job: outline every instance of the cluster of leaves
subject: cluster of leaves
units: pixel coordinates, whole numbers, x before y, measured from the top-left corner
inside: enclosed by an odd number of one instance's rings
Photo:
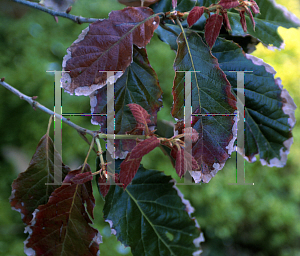
[[[108,86],[114,86],[115,132],[115,168],[111,171],[100,148],[95,174],[91,171],[89,165],[85,163],[75,171],[64,165],[49,136],[49,129],[40,142],[27,170],[14,181],[11,202],[13,208],[21,213],[29,235],[25,243],[25,254],[30,255],[60,255],[64,254],[97,255],[101,238],[99,232],[91,226],[95,201],[92,192],[91,182],[95,176],[101,194],[105,200],[104,219],[110,224],[112,231],[124,245],[130,246],[134,255],[197,255],[201,252],[199,243],[203,240],[198,224],[191,216],[193,209],[176,187],[172,179],[157,170],[147,170],[140,165],[143,156],[158,147],[168,155],[180,179],[188,170],[196,182],[207,182],[220,170],[235,149],[237,114],[236,110],[237,94],[237,76],[235,71],[252,71],[245,76],[245,149],[237,149],[249,161],[254,161],[259,154],[261,163],[270,166],[284,166],[292,140],[291,131],[295,122],[294,114],[295,106],[287,91],[283,89],[280,80],[274,78],[275,71],[263,61],[248,54],[252,42],[258,40],[268,46],[280,47],[283,42],[277,32],[278,26],[297,27],[300,22],[272,1],[266,0],[221,0],[216,4],[211,0],[194,1],[190,0],[147,1],[151,7],[127,7],[119,11],[112,11],[108,19],[98,20],[85,29],[68,49],[62,65],[65,71],[61,79],[62,87],[70,94],[90,96],[92,123],[100,126],[99,133],[107,133]],[[155,129],[157,122],[157,113],[162,105],[162,93],[156,73],[149,63],[145,47],[155,33],[177,53],[174,63],[175,76],[172,90],[173,98],[172,115],[176,120],[172,138],[159,137],[160,131]],[[185,72],[191,72],[191,85],[192,113],[190,127],[184,123],[185,91]],[[54,165],[57,161],[61,163],[64,185],[44,185],[54,182]],[[191,153],[184,149],[189,142],[192,146]],[[134,6],[136,1],[120,1]]]

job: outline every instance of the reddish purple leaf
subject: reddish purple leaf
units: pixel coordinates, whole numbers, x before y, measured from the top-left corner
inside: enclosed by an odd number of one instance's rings
[[[240,11],[239,13],[241,18],[240,19],[241,24],[243,29],[246,34],[247,30],[247,26],[245,16],[245,11]]]
[[[93,178],[93,176],[91,172],[86,172],[82,173],[78,173],[73,179],[72,177],[72,182],[75,184],[83,184],[87,182],[92,180]]]
[[[158,146],[159,146],[160,142],[160,141],[157,137],[153,136],[151,136],[151,137],[145,140],[138,143],[131,152],[130,159],[138,158],[142,158],[142,157],[150,152]]]
[[[151,117],[145,109],[139,105],[134,103],[132,103],[127,105],[130,109],[133,115],[136,120],[137,123],[136,128],[141,130],[145,130],[145,127],[149,126],[147,124],[151,123],[150,117]]]
[[[177,6],[177,0],[172,0],[172,6],[174,10]]]
[[[248,15],[250,18],[251,22],[253,26],[253,30],[255,31],[255,21],[253,16],[252,13],[248,7],[245,7],[245,10]]]
[[[153,136],[136,145],[131,152],[127,156],[120,166],[121,167],[120,174],[120,182],[124,184],[124,190],[134,177],[138,169],[143,156],[147,154],[157,147],[160,143],[160,141],[157,137]]]
[[[70,170],[70,168],[62,163],[61,157],[54,148],[53,142],[48,135],[44,135],[41,139],[32,158],[26,171],[19,174],[18,178],[12,183],[12,194],[10,198],[11,208],[21,213],[23,222],[28,225],[33,217],[32,214],[37,207],[42,204],[46,204],[50,195],[60,185],[44,185],[47,183],[53,183],[54,169],[54,161],[62,164],[62,179]]]
[[[194,24],[200,19],[204,12],[205,8],[206,7],[203,7],[195,6],[190,12],[187,18],[187,22],[190,28],[193,24]]]
[[[63,70],[70,71],[63,73],[61,81],[62,87],[71,94],[82,95],[89,95],[94,91],[103,87],[106,83],[107,77],[107,73],[98,71],[125,71],[132,61],[133,44],[141,48],[146,46],[149,43],[154,31],[159,26],[159,16],[150,19],[138,26],[139,23],[150,17],[153,13],[152,9],[145,7],[127,7],[125,9],[111,12],[108,19],[99,20],[91,24],[80,34],[78,39],[66,50],[68,54],[64,57],[63,64]],[[110,77],[112,81],[121,76],[123,72],[117,72],[115,75]]]
[[[190,154],[182,148],[180,146],[180,150],[175,146],[174,146],[171,151],[171,155],[175,160],[175,168],[176,172],[181,179],[187,170],[189,171],[194,170],[200,169],[197,162],[191,154]]]
[[[237,7],[240,4],[238,0],[222,0],[217,4],[221,5],[224,9],[228,9]]]
[[[134,177],[140,165],[142,158],[138,158],[130,159],[130,154],[132,153],[128,153],[124,161],[121,163],[120,168],[121,168],[120,173],[120,182],[124,184],[123,185],[124,191],[126,187],[127,187]]]
[[[252,0],[249,1],[252,3],[251,7],[250,7],[253,13],[255,14],[259,14],[260,12],[259,6],[257,5],[256,1]]]
[[[225,11],[223,12],[222,13],[223,19],[223,23],[227,31],[231,31],[232,30],[231,27],[229,20],[228,15],[226,11]]]
[[[66,249],[69,255],[96,256],[99,250],[99,244],[101,241],[101,237],[97,230],[91,227],[95,202],[92,192],[92,186],[91,181],[81,184],[73,184],[72,179],[81,172],[81,167],[78,169],[70,172],[63,181],[66,183],[71,183],[71,185],[63,185],[55,190],[51,195],[47,204],[40,206],[34,213],[34,217],[30,225],[26,229],[29,234],[29,236],[25,243],[25,252],[29,255],[40,255],[49,256],[66,255]],[[84,172],[90,172],[90,167],[86,164]]]
[[[222,24],[223,21],[223,17],[222,16],[217,14],[213,14],[207,19],[205,27],[205,39],[210,48],[212,48],[219,34]]]

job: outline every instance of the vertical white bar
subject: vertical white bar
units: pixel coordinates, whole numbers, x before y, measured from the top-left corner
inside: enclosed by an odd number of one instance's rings
[[[190,71],[186,71],[185,74],[185,97],[184,102],[185,100],[184,109],[184,126],[185,128],[189,128],[191,127],[192,115],[192,101],[191,90],[192,86],[191,79],[192,72]],[[189,163],[188,165],[185,161],[191,161],[190,156],[192,156],[192,143],[191,136],[185,136],[184,139],[185,145],[184,152],[184,167],[185,169],[184,180],[183,184],[185,185],[192,184],[192,178],[189,172],[190,170],[187,169],[187,166],[191,164]],[[193,75],[197,75],[194,72]]]
[[[245,109],[245,104],[244,83],[244,73],[247,72],[252,72],[250,71],[229,71],[232,72],[236,72],[237,74],[237,108],[239,116],[239,119],[237,127],[237,147],[241,149],[242,150],[242,154],[245,155],[244,139],[244,135]],[[245,183],[245,161],[243,157],[243,156],[238,153],[237,154],[236,178],[236,183],[230,183],[230,185],[254,185],[254,183]]]
[[[114,71],[107,71],[107,134],[111,134],[114,135],[115,127],[115,119],[114,98]],[[112,175],[108,175],[108,181],[111,185],[115,184],[115,183],[114,179],[110,179],[110,177],[114,177],[115,173],[115,155],[114,138],[111,138],[107,139],[107,152],[106,157],[108,165],[107,166],[107,171]]]
[[[46,71],[49,72],[53,72],[55,73],[54,96],[55,97],[54,102],[54,112],[58,114],[60,117],[59,119],[55,114],[54,117],[54,150],[56,150],[58,154],[62,157],[62,114],[61,85],[60,81],[61,77],[61,73],[64,71]],[[70,185],[70,183],[63,183],[62,176],[62,159],[57,157],[55,157],[55,152],[54,155],[54,170],[53,183],[45,183],[45,185]]]

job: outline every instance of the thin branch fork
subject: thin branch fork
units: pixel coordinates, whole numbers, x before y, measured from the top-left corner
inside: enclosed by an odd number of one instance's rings
[[[146,139],[149,137],[145,135],[141,135],[119,134],[109,134],[101,133],[98,131],[93,131],[82,127],[77,125],[66,118],[52,111],[35,100],[37,96],[30,97],[22,93],[4,81],[4,79],[0,79],[0,85],[1,85],[16,95],[21,99],[25,100],[26,101],[35,109],[37,108],[50,115],[52,115],[59,119],[60,119],[65,123],[73,128],[78,131],[79,134],[83,136],[87,134],[91,135],[94,138],[99,137],[97,138],[108,139]]]
[[[64,17],[65,18],[69,19],[78,24],[87,23],[92,23],[99,20],[100,19],[92,18],[87,18],[79,16],[72,15],[65,12],[61,12],[52,10],[47,8],[43,6],[38,3],[28,1],[24,0],[12,0],[17,3],[18,3],[40,10],[49,14],[55,17],[56,16]]]

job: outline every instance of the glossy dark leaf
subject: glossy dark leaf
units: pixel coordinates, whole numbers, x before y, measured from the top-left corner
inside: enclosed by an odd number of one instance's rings
[[[26,171],[19,174],[18,178],[12,183],[12,194],[10,198],[11,208],[21,213],[23,222],[28,225],[33,217],[32,214],[39,205],[46,204],[50,195],[60,185],[44,185],[47,183],[54,183],[54,162],[60,162],[62,166],[62,179],[70,171],[69,167],[64,165],[62,162],[61,157],[54,148],[53,142],[48,135],[44,135],[41,139]],[[61,183],[62,181],[56,181]]]
[[[228,9],[237,7],[239,5],[239,1],[237,0],[222,0],[217,3],[223,7],[223,8]]]
[[[92,192],[92,186],[90,181],[83,184],[73,184],[72,179],[81,172],[81,166],[78,169],[70,172],[63,181],[66,183],[71,183],[71,185],[63,185],[55,190],[51,195],[47,204],[40,206],[34,213],[34,217],[30,225],[25,230],[30,234],[25,243],[25,253],[28,255],[42,255],[46,256],[69,255],[96,256],[99,250],[99,244],[101,241],[101,237],[97,230],[91,227],[93,216],[93,210],[95,202]],[[86,165],[84,172],[90,172],[90,167]]]
[[[231,91],[231,86],[222,70],[220,68],[217,59],[212,56],[210,50],[203,42],[200,36],[193,32],[186,32],[188,40],[191,57],[188,51],[186,43],[182,34],[178,38],[178,47],[177,54],[174,65],[175,71],[200,71],[198,72],[193,72],[191,76],[192,90],[192,126],[199,134],[199,140],[193,144],[192,153],[200,168],[197,172],[191,172],[196,182],[207,182],[222,168],[232,152],[233,143],[235,139],[232,131],[235,120],[233,115],[236,108],[236,100]],[[183,72],[176,72],[173,89],[174,104],[172,110],[172,115],[180,120],[184,119],[184,84],[185,78]],[[181,135],[184,126],[182,125],[176,128]]]
[[[207,19],[205,27],[205,39],[210,48],[212,48],[219,34],[223,22],[223,18],[221,15],[217,14],[213,14]]]
[[[143,156],[147,154],[160,145],[160,141],[157,137],[153,136],[149,138],[143,141],[139,142],[127,156],[125,160],[122,163],[120,167],[121,167],[120,176],[120,182],[124,184],[124,190],[132,180],[136,173],[138,169]]]
[[[150,116],[151,121],[148,126],[156,126],[157,113],[162,104],[161,97],[162,91],[159,85],[157,75],[150,65],[147,57],[146,50],[134,47],[133,57],[133,61],[122,76],[118,80],[115,84],[115,134],[124,134],[129,131],[133,130],[136,126],[136,121],[127,104],[136,103],[145,109]],[[90,95],[92,111],[93,114],[107,114],[107,88],[106,86],[94,92],[94,94]],[[136,144],[135,140],[115,140],[115,146],[117,150],[116,156],[124,159],[126,155],[124,156],[123,152],[130,151]],[[106,126],[107,128],[107,116],[99,116],[93,115],[92,119],[92,123],[101,125],[101,132],[107,133]],[[143,131],[137,132],[134,134],[139,134]]]
[[[170,176],[166,176],[161,172],[154,170],[147,170],[142,167],[140,167],[131,184],[124,190],[117,186],[112,186],[105,199],[104,212],[104,218],[110,224],[112,231],[125,246],[130,246],[132,254],[135,256],[147,255],[148,256],[156,255],[165,256],[176,255],[180,256],[185,255],[199,255],[200,242],[204,240],[197,225],[190,215],[193,209],[187,200],[184,200],[182,195],[172,181]]]
[[[279,78],[274,79],[275,70],[261,60],[250,55],[244,55],[241,49],[237,45],[223,39],[218,39],[212,51],[218,59],[221,68],[226,74],[228,79],[233,87],[236,88],[236,73],[230,71],[248,70],[253,72],[245,74],[245,158],[252,162],[256,160],[255,155],[259,155],[261,163],[264,165],[282,167],[285,165],[290,147],[293,141],[291,131],[295,123],[295,117],[294,112],[296,108],[293,100],[282,86]]]
[[[155,17],[143,22],[154,13],[150,8],[142,7],[128,7],[124,9],[110,12],[109,19],[104,19],[93,23],[80,34],[79,37],[67,50],[68,54],[64,57],[63,66],[63,70],[70,72],[64,72],[61,80],[62,86],[65,90],[71,94],[82,95],[89,95],[94,91],[105,86],[107,79],[107,73],[102,71],[125,71],[132,61],[133,44],[139,47],[144,47],[149,43],[154,31],[159,24],[159,17]],[[113,81],[122,75],[122,72],[118,72],[114,77],[108,78]]]
[[[187,22],[189,26],[190,27],[200,19],[200,18],[203,14],[205,9],[204,8],[204,7],[195,6],[190,12],[187,18]]]

